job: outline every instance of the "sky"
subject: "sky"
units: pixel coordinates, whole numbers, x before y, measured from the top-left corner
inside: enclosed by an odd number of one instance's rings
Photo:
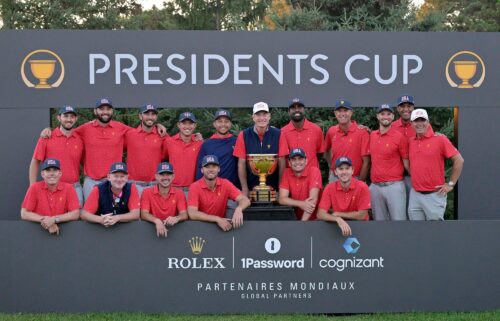
[[[155,5],[159,8],[161,8],[163,6],[163,2],[166,0],[140,0],[137,2],[141,3],[144,9],[149,9],[154,5]],[[419,5],[423,4],[424,0],[412,0],[412,2],[417,6],[421,6]]]

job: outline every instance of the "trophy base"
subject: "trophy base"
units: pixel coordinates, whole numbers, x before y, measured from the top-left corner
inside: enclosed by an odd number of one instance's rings
[[[276,195],[276,191],[269,189],[258,189],[256,188],[250,192],[250,196],[252,204],[253,205],[257,205],[264,206],[269,205],[277,201]]]
[[[38,88],[47,89],[52,88],[52,86],[48,84],[39,84],[34,86],[36,87],[34,88]]]

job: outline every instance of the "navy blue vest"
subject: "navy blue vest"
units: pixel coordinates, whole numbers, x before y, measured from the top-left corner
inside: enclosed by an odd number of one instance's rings
[[[128,203],[130,197],[131,189],[131,183],[126,183],[123,189],[119,202],[114,203],[113,198],[113,194],[111,190],[111,185],[109,181],[106,181],[98,185],[99,193],[99,203],[98,209],[96,214],[105,214],[109,213],[118,214],[124,214],[129,212]]]
[[[254,130],[253,126],[242,131],[245,144],[246,154],[278,154],[279,150],[280,129],[270,126],[264,135],[263,141],[261,142],[257,133]],[[258,176],[253,174],[247,162],[247,179],[249,190],[252,190],[253,187],[259,184]],[[266,184],[273,187],[276,190],[278,190],[279,182],[279,171],[278,167],[273,174],[267,177]]]

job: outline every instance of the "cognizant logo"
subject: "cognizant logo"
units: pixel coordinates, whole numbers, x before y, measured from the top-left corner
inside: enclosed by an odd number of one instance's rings
[[[349,269],[359,269],[380,268],[384,268],[384,257],[374,258],[357,258],[354,256],[351,258],[324,258],[319,260],[319,268],[325,268],[334,269],[340,272]],[[351,254],[356,254],[360,248],[361,244],[356,237],[349,237],[343,244],[342,246],[346,253]]]

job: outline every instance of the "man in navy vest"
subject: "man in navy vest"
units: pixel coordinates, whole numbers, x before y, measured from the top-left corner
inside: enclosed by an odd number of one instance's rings
[[[269,125],[271,117],[268,105],[264,102],[258,102],[253,107],[253,113],[252,118],[255,125],[244,130],[238,135],[233,155],[238,158],[238,175],[242,189],[243,195],[249,197],[249,192],[255,186],[259,184],[259,177],[253,174],[248,166],[246,159],[247,154],[277,154],[279,158],[278,161],[278,171],[267,177],[267,184],[277,190],[279,185],[279,181],[283,172],[286,167],[286,162],[285,158],[288,154],[288,149],[285,137],[281,134],[281,130]]]
[[[107,176],[107,181],[93,187],[91,192],[85,203],[81,213],[81,219],[94,223],[99,223],[106,227],[112,226],[119,222],[127,222],[139,219],[140,203],[138,192],[136,186],[128,182],[128,172],[126,163],[118,162],[120,163],[113,163]]]

